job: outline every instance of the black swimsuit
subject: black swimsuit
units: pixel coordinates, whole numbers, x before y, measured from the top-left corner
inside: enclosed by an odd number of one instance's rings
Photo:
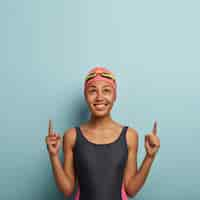
[[[123,200],[121,192],[122,185],[122,181],[125,167],[128,156],[128,150],[126,140],[126,134],[128,127],[124,126],[121,131],[120,135],[114,142],[106,144],[96,144],[91,142],[86,139],[81,130],[80,127],[75,127],[77,135],[74,149],[74,153],[75,169],[78,179],[80,191],[79,200]]]

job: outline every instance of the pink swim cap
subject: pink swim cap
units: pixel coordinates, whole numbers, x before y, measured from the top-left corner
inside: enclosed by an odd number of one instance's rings
[[[84,95],[86,95],[86,90],[89,85],[95,81],[101,80],[105,81],[111,85],[113,87],[114,91],[114,100],[116,100],[116,89],[117,87],[115,76],[112,72],[104,67],[97,66],[97,67],[92,68],[88,73],[85,80],[84,87]],[[91,78],[87,80],[87,76],[88,78],[91,74],[92,76]],[[95,73],[96,75],[96,76],[94,75]],[[111,77],[113,78],[108,78]],[[115,80],[113,80],[114,78]],[[109,77],[106,77],[107,76]]]

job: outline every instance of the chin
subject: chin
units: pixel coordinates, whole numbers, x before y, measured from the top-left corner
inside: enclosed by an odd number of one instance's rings
[[[92,110],[91,113],[93,116],[98,117],[104,117],[109,115],[110,114],[110,110],[103,110],[99,111],[95,110]]]
[[[102,117],[106,116],[110,114],[109,112],[92,112],[92,115],[96,117]]]

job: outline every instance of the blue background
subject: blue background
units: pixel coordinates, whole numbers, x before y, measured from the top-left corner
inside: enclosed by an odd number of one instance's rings
[[[77,1],[61,0],[57,1],[47,0],[0,0],[0,89],[1,93],[0,102],[0,122],[1,126],[0,137],[0,199],[19,200],[45,200],[64,199],[63,195],[58,190],[55,184],[44,140],[47,133],[48,119],[53,120],[55,130],[62,135],[65,130],[82,122],[88,118],[87,108],[83,96],[83,82],[85,75],[92,66],[102,65],[110,69],[116,74],[118,82],[118,97],[112,112],[113,119],[136,129],[139,133],[139,145],[138,164],[140,165],[145,155],[144,142],[144,135],[151,131],[155,118],[158,122],[158,133],[161,143],[161,147],[153,164],[150,173],[144,186],[139,192],[134,199],[138,200],[149,199],[169,200],[199,199],[200,195],[199,184],[200,170],[199,149],[200,133],[200,95],[199,91],[200,87],[200,29],[199,25],[200,15],[199,9],[200,5],[198,0],[137,1],[129,0],[81,0]],[[62,151],[59,152],[62,160]]]

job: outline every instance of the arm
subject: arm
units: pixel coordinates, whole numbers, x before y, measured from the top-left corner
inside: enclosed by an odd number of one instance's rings
[[[129,196],[134,197],[142,187],[144,184],[148,176],[152,163],[154,159],[154,157],[151,157],[146,154],[146,155],[141,165],[141,166],[136,175],[131,177],[129,183],[128,181],[127,191]]]
[[[133,196],[132,186],[130,186],[130,180],[131,180],[136,176],[137,172],[137,161],[138,143],[138,133],[133,129],[129,127],[127,131],[126,138],[127,143],[128,147],[128,159],[126,165],[124,174],[124,178],[123,183],[124,181],[125,190],[128,196],[131,197]]]
[[[65,187],[64,193],[66,197],[71,195],[73,192],[75,188],[76,176],[74,162],[74,153],[73,151],[76,140],[76,132],[75,128],[72,128],[65,132],[63,141],[63,145],[64,161],[64,171],[65,175],[69,178],[71,184],[67,185],[69,187]]]
[[[73,146],[75,139],[74,129],[69,129],[69,130],[65,132],[63,139],[63,143],[64,161],[64,168],[62,165],[58,155],[54,156],[50,156],[53,172],[57,186],[58,186],[59,190],[63,192],[66,197],[70,196],[72,193],[74,189],[75,183],[75,175],[73,167]]]
[[[57,186],[60,191],[64,193],[65,197],[67,195],[66,192],[68,190],[70,190],[66,188],[70,188],[71,182],[69,178],[69,176],[68,178],[64,172],[61,162],[59,158],[59,156],[50,156],[50,159],[51,163],[54,176],[56,183]]]
[[[127,166],[125,172],[125,188],[127,193],[130,197],[134,197],[144,184],[148,175],[154,159],[155,157],[155,152],[154,152],[151,154],[149,154],[149,149],[143,161],[139,170],[137,170],[137,162],[138,142],[138,133],[134,129],[130,129],[129,131],[128,138],[128,149],[129,149]],[[145,148],[147,144],[147,140],[145,143]]]

